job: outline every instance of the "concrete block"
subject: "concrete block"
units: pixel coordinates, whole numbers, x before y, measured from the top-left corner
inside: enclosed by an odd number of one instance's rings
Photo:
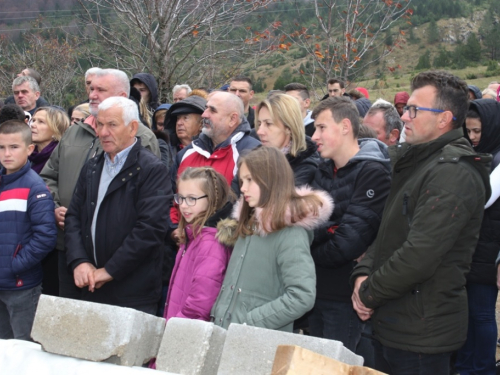
[[[19,340],[0,340],[0,374],[5,375],[114,375],[179,375],[149,369],[140,367],[132,367],[118,366],[114,364],[99,362],[92,362],[80,359],[44,352],[39,344],[31,342]]]
[[[167,324],[156,362],[156,366],[158,370],[179,373],[185,375],[213,375],[217,374],[221,355],[227,331],[213,324],[204,321],[178,318],[171,318]]]
[[[363,363],[363,358],[346,349],[341,342],[337,341],[317,338],[303,335],[295,334],[238,324],[231,324],[228,330],[223,350],[219,368],[218,375],[237,375],[241,374],[264,375],[269,375],[272,370],[275,354],[279,345],[296,345],[333,359],[352,365],[357,365],[361,366]]]
[[[31,334],[32,338],[37,342],[41,344],[43,349],[48,352],[98,362],[102,361],[127,366],[140,366],[156,356],[158,351],[165,326],[165,320],[133,309],[50,296],[42,295],[39,301]]]
[[[280,345],[276,352],[271,375],[329,375],[333,374],[342,375],[387,375],[383,373],[366,367],[350,365],[344,363],[321,355],[309,350],[302,348],[298,346]]]

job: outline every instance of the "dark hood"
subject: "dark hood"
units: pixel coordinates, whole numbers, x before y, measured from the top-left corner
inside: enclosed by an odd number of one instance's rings
[[[354,101],[354,103],[356,106],[360,115],[360,117],[364,117],[368,111],[372,104],[370,100],[366,98],[361,98],[359,99]]]
[[[474,85],[468,85],[468,90],[473,92],[474,95],[477,101],[477,99],[482,99],[482,93],[478,87]]]
[[[148,104],[151,109],[155,110],[159,106],[158,99],[158,86],[156,80],[154,76],[148,73],[136,73],[130,81],[130,84],[133,85],[134,81],[138,81],[144,83],[148,88],[151,94],[150,102]]]
[[[481,121],[481,137],[479,143],[475,148],[475,151],[479,153],[486,153],[495,154],[500,151],[500,103],[490,99],[478,99],[470,102],[470,108],[476,110],[479,114]],[[468,139],[467,132],[464,124],[464,133]]]

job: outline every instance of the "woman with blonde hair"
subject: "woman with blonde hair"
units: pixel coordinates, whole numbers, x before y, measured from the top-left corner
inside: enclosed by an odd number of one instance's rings
[[[316,151],[317,147],[310,137],[306,136],[299,104],[295,98],[289,95],[281,93],[276,93],[258,104],[255,111],[256,121],[255,127],[260,140],[264,146],[274,146],[281,150],[285,156],[293,171],[295,179],[295,185],[300,186],[310,184],[313,180],[319,161],[319,156]]]
[[[55,107],[39,107],[34,113],[30,123],[33,143],[35,144],[35,148],[33,152],[29,157],[32,169],[39,174],[53,151],[59,142],[62,136],[70,124],[70,120],[65,112]]]
[[[73,108],[71,112],[70,121],[70,126],[76,123],[77,122],[84,122],[86,118],[91,115],[90,114],[89,103],[83,103]]]

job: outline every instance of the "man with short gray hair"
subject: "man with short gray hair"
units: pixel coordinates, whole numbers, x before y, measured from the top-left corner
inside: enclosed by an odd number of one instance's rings
[[[59,293],[61,297],[70,298],[79,298],[81,294],[78,288],[76,288],[71,274],[69,274],[66,265],[65,251],[63,235],[65,218],[65,214],[70,203],[77,180],[83,165],[90,159],[100,154],[104,148],[96,134],[97,124],[95,115],[98,111],[98,105],[109,97],[120,97],[127,98],[130,88],[129,79],[124,72],[114,69],[102,69],[97,71],[90,85],[89,103],[92,114],[84,122],[80,121],[68,128],[61,140],[52,153],[40,175],[46,183],[54,198],[56,222],[59,228],[57,249],[59,250]],[[156,155],[160,158],[159,146],[156,137],[148,127],[141,124],[137,130],[137,137],[141,139],[141,145]]]
[[[142,147],[140,138],[136,137],[140,123],[137,105],[125,97],[110,97],[101,102],[98,107],[96,131],[104,152],[92,159],[82,168],[70,206],[66,214],[65,241],[67,252],[67,265],[72,269],[76,286],[82,289],[82,300],[132,308],[154,315],[160,298],[161,284],[162,249],[165,237],[165,223],[167,219],[172,191],[166,168],[157,157]]]
[[[370,108],[363,119],[363,124],[373,129],[377,135],[377,139],[389,146],[397,144],[403,127],[403,123],[395,107],[390,103],[382,99],[378,99]]]
[[[25,111],[33,115],[37,107],[36,101],[40,96],[40,89],[35,79],[30,76],[20,76],[13,80],[12,88],[14,96],[15,103],[19,106]]]
[[[187,98],[187,97],[192,91],[192,90],[189,85],[185,84],[180,84],[182,85],[175,85],[172,91],[173,95],[173,102],[176,103]]]

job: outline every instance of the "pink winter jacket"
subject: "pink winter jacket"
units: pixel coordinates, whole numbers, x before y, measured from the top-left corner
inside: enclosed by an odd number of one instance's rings
[[[176,259],[169,286],[164,313],[164,317],[167,321],[172,317],[177,317],[209,321],[211,309],[219,293],[230,257],[231,250],[217,241],[215,237],[218,229],[205,226],[197,237],[193,238],[192,225],[187,225],[186,230],[187,243],[180,246]]]

